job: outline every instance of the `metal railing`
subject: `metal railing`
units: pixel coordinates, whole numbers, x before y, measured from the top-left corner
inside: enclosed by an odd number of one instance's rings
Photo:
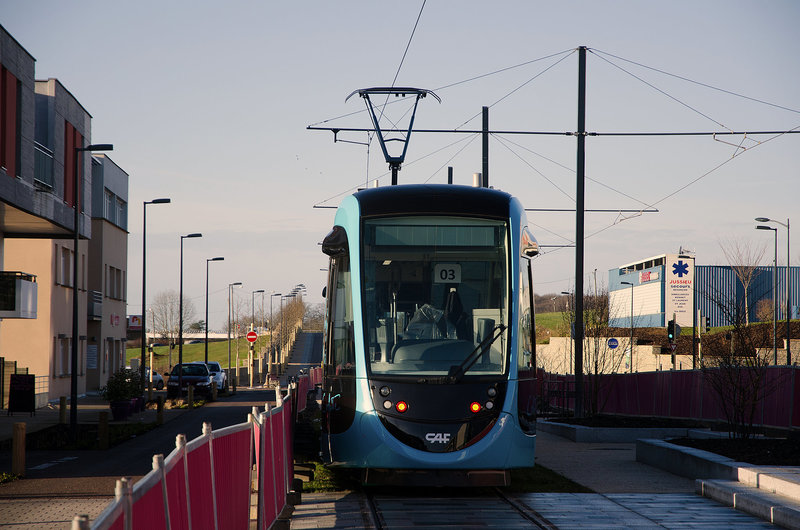
[[[114,500],[90,526],[94,529],[125,528],[172,529],[204,528],[225,529],[249,529],[251,525],[251,473],[254,468],[258,510],[256,528],[267,529],[273,525],[287,505],[293,477],[293,461],[292,440],[294,420],[294,399],[299,382],[291,385],[287,396],[282,400],[278,392],[276,407],[266,405],[263,412],[254,407],[246,422],[214,431],[208,423],[203,423],[203,435],[187,442],[183,434],[177,437],[175,450],[165,459],[162,455],[153,455],[153,470],[134,485],[124,478],[117,481]],[[75,516],[72,529],[89,528],[86,516]],[[303,381],[302,386],[307,387],[309,381]]]

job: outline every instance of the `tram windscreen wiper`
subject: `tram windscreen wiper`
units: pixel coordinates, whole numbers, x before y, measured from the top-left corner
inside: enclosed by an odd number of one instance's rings
[[[444,379],[444,382],[451,383],[457,383],[472,366],[486,353],[490,350],[491,346],[504,332],[507,328],[504,324],[500,323],[493,328],[491,334],[488,334],[474,350],[458,365],[452,365],[447,375]]]

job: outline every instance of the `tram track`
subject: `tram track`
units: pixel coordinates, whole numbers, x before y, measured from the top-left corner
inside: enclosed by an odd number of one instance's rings
[[[539,528],[548,530],[557,529],[557,527],[543,516],[534,510],[521,503],[517,500],[509,496],[499,488],[494,488],[497,495],[523,517]]]
[[[558,527],[537,512],[498,488],[492,488],[493,495],[478,496],[460,495],[447,497],[413,496],[376,494],[372,491],[361,491],[361,513],[365,528],[380,530],[385,529],[427,526],[469,528],[535,528],[551,530]]]

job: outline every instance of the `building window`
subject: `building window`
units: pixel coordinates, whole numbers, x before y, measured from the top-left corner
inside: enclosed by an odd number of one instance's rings
[[[6,169],[6,173],[10,176],[18,176],[19,170],[18,166],[20,154],[21,102],[21,84],[12,73],[5,68],[0,68],[0,166]]]
[[[105,189],[105,193],[104,208],[103,217],[110,222],[116,224],[116,199],[113,193],[112,193],[107,189]]]
[[[60,376],[69,375],[71,366],[70,359],[71,352],[70,339],[66,338],[57,339],[58,348],[57,369],[56,374]]]
[[[127,203],[119,198],[117,198],[117,219],[116,224],[121,228],[127,231]]]
[[[72,258],[72,251],[67,247],[61,247],[60,274],[60,284],[66,286],[72,286],[72,276],[71,272]]]

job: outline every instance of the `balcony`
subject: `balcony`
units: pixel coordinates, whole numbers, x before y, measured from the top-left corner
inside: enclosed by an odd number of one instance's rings
[[[18,271],[0,271],[0,318],[14,318],[37,319],[37,291],[36,276]]]
[[[102,320],[103,312],[103,294],[99,291],[88,291],[88,296],[87,313],[88,320],[94,321],[98,321]]]

